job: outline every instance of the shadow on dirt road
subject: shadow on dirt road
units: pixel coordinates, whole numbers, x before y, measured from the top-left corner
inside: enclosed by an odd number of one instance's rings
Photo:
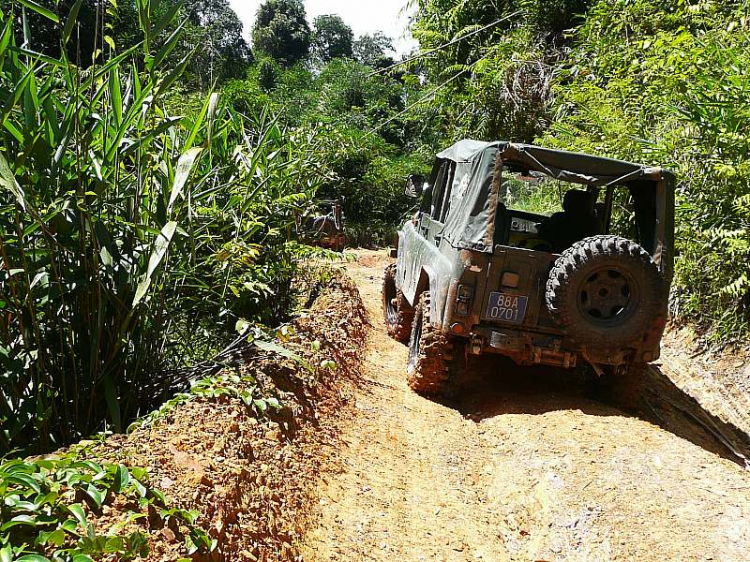
[[[598,416],[630,416],[652,423],[706,450],[750,469],[750,435],[707,411],[692,397],[679,388],[656,366],[652,366],[632,377],[600,380],[586,368],[572,371],[547,367],[520,367],[502,357],[471,358],[467,370],[468,375],[454,399],[441,403],[456,410],[466,418],[478,423],[484,420],[509,414],[528,414],[535,415],[564,410],[578,410],[586,414]]]

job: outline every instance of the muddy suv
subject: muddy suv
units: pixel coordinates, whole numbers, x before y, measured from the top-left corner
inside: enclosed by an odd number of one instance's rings
[[[298,229],[302,234],[302,241],[308,244],[340,252],[344,250],[346,243],[346,239],[342,200],[323,200],[318,202],[315,212],[298,220]]]
[[[421,198],[419,212],[399,231],[398,248],[391,253],[398,261],[386,269],[383,290],[384,316],[391,337],[410,346],[408,373],[410,387],[424,394],[442,394],[458,376],[471,355],[501,354],[521,365],[543,364],[566,368],[588,363],[597,374],[627,372],[632,366],[657,360],[667,318],[669,289],[673,270],[675,177],[667,170],[598,157],[506,142],[487,143],[465,140],[439,154],[429,179],[411,176],[406,194]]]

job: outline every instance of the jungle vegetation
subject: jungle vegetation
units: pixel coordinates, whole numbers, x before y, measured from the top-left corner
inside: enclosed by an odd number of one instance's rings
[[[297,304],[294,287],[301,265],[315,251],[296,242],[299,217],[313,210],[315,197],[345,197],[355,242],[360,231],[366,243],[382,243],[411,203],[398,196],[403,176],[424,165],[419,138],[426,125],[410,116],[395,119],[422,84],[399,76],[372,76],[373,64],[390,60],[390,42],[384,35],[356,38],[340,17],[318,18],[309,26],[301,1],[270,0],[259,9],[252,50],[243,38],[241,24],[226,0],[140,0],[113,2],[106,0],[0,0],[0,454],[48,451],[103,430],[120,431],[185,388],[184,370],[209,358],[236,339],[238,325],[260,333],[288,319]]]
[[[412,0],[412,31],[425,55],[399,65],[389,37],[381,32],[356,38],[346,22],[334,15],[308,20],[302,0],[268,0],[261,5],[249,44],[226,0],[181,3],[175,0],[0,0],[0,452],[49,450],[107,428],[121,430],[180,390],[173,374],[212,355],[236,336],[235,325],[275,326],[294,312],[293,282],[310,250],[296,242],[296,218],[313,209],[316,198],[344,198],[351,244],[386,245],[414,204],[402,196],[405,176],[428,170],[434,151],[460,138],[509,139],[663,165],[679,175],[677,268],[672,303],[673,319],[696,326],[710,343],[725,344],[746,337],[750,323],[750,201],[747,127],[750,114],[748,3],[675,0],[474,0]]]
[[[445,140],[471,136],[483,139],[508,139],[664,166],[678,174],[676,277],[670,302],[674,320],[693,325],[712,344],[720,346],[746,337],[750,326],[750,148],[747,131],[750,124],[750,19],[750,5],[747,1],[665,0],[481,0],[468,4],[459,0],[414,0],[417,10],[413,30],[424,52],[466,35],[467,39],[431,55],[421,64],[432,83],[440,84],[460,73],[435,96],[433,104],[441,113]],[[501,19],[491,30],[468,37],[473,31]]]

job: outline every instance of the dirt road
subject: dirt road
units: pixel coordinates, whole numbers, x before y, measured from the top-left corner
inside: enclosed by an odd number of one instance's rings
[[[405,381],[406,348],[388,338],[381,322],[380,284],[386,260],[382,254],[365,252],[347,269],[357,282],[373,323],[366,363],[365,380],[350,411],[340,420],[343,439],[338,473],[330,475],[320,491],[319,527],[307,536],[303,551],[309,561],[505,561],[709,560],[742,562],[750,560],[750,473],[734,463],[679,435],[604,403],[587,398],[577,385],[542,372],[505,367],[456,403],[440,404],[411,393]]]

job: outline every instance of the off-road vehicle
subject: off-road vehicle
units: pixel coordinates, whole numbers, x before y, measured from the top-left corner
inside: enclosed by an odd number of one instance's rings
[[[430,178],[410,177],[406,194],[421,198],[420,210],[399,232],[397,250],[391,251],[397,262],[386,269],[383,290],[384,316],[390,335],[410,347],[408,374],[410,387],[424,394],[442,394],[465,366],[469,355],[501,354],[521,365],[541,364],[569,368],[588,363],[599,374],[626,371],[636,364],[657,360],[668,313],[668,296],[673,270],[675,176],[666,170],[611,159],[505,142],[484,143],[465,139],[438,155]],[[563,211],[550,214],[553,205]]]
[[[313,213],[303,217],[298,222],[298,228],[301,232],[302,241],[308,244],[325,248],[340,252],[344,250],[346,243],[346,239],[342,200],[320,200]]]

